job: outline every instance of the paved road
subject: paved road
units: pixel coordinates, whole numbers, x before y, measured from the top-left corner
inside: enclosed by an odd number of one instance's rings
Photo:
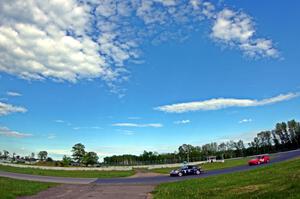
[[[296,151],[292,151],[280,153],[275,158],[271,160],[271,163],[257,166],[249,166],[246,164],[242,166],[240,166],[224,169],[214,170],[205,172],[205,173],[198,176],[196,175],[180,177],[158,176],[153,177],[137,178],[123,178],[103,179],[98,179],[94,182],[100,184],[157,184],[165,182],[173,182],[178,181],[195,178],[200,178],[217,175],[221,174],[234,173],[232,172],[244,171],[254,169],[258,167],[262,167],[267,166],[274,163],[283,161],[297,157],[300,157],[300,150],[294,150]]]
[[[85,184],[94,183],[102,185],[107,184],[157,184],[165,182],[173,182],[178,181],[195,178],[200,178],[217,175],[249,170],[257,168],[258,166],[251,166],[246,165],[224,169],[208,171],[205,173],[198,176],[171,177],[165,175],[159,176],[148,177],[126,178],[99,179],[89,178],[90,179],[82,178],[72,178],[54,177],[42,176],[22,174],[13,173],[0,171],[0,176],[13,178],[18,179],[37,181],[46,182],[53,182],[71,184]],[[293,151],[280,153],[274,158],[270,164],[264,165],[260,165],[259,167],[266,166],[274,163],[283,161],[297,157],[300,157],[300,150]]]

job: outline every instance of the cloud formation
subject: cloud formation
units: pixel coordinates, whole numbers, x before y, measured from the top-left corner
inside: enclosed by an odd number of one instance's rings
[[[217,110],[232,107],[249,107],[260,106],[277,103],[282,101],[286,101],[297,97],[300,95],[299,93],[290,93],[286,94],[281,94],[277,96],[260,100],[250,99],[245,99],[223,98],[219,98],[200,101],[191,102],[174,104],[161,106],[155,108],[155,110],[157,110],[169,113],[180,113],[196,111]]]
[[[12,113],[23,113],[27,112],[27,109],[23,107],[11,105],[11,104],[0,102],[0,116],[4,116]]]
[[[130,136],[135,135],[135,132],[128,130],[120,130],[122,131],[121,134],[123,135]]]
[[[47,152],[51,155],[62,155],[60,156],[67,155],[71,155],[72,154],[70,150],[66,149],[47,149]]]
[[[100,46],[87,35],[87,28],[90,22],[89,16],[90,9],[87,5],[79,3],[75,0],[58,1],[52,0],[48,1],[36,0],[21,0],[13,1],[5,0],[0,2],[0,70],[27,79],[36,79],[40,80],[46,78],[75,82],[79,79],[101,77],[110,79],[113,75],[111,69],[108,67],[104,57],[99,56]]]
[[[18,97],[23,95],[17,92],[8,91],[6,94],[9,96],[14,97]]]
[[[0,4],[0,71],[28,79],[40,80],[49,78],[53,80],[75,82],[82,79],[89,79],[100,78],[107,82],[110,87],[115,89],[114,83],[122,82],[127,79],[127,70],[125,66],[127,62],[136,62],[140,57],[141,46],[146,42],[156,43],[171,40],[181,41],[188,36],[190,32],[196,31],[203,20],[208,20],[212,25],[211,38],[227,45],[236,46],[250,56],[276,57],[278,52],[274,47],[273,42],[268,39],[255,37],[256,32],[251,18],[244,13],[231,10],[219,4],[215,4],[210,1],[188,0],[131,0],[127,1],[109,0],[66,0],[62,1],[54,0],[45,1],[41,0],[2,0]]]
[[[140,117],[129,117],[126,119],[133,120],[140,120],[142,118]]]
[[[251,17],[246,14],[242,12],[236,12],[230,9],[226,8],[216,14],[216,18],[213,25],[212,30],[211,37],[216,40],[223,43],[236,47],[240,48],[245,54],[251,57],[278,57],[279,53],[271,40],[263,38],[255,38],[256,31],[254,27],[254,23],[251,18]]]
[[[47,137],[47,139],[51,140],[56,138],[57,136],[54,134],[49,134]]]
[[[63,120],[57,119],[59,120],[55,120],[54,122],[59,123],[65,123],[65,121]]]
[[[248,123],[254,121],[250,118],[248,119],[246,118],[239,121],[240,125],[242,123]]]
[[[72,130],[84,130],[82,129],[87,130],[99,130],[104,128],[97,126],[77,126],[72,128],[74,129]]]
[[[27,137],[31,137],[32,135],[33,134],[22,133],[15,131],[8,129],[10,128],[4,127],[0,127],[0,135],[8,137],[22,138]]]
[[[173,123],[178,124],[187,124],[191,122],[190,120],[178,120],[180,121],[176,121]]]
[[[116,123],[112,124],[112,126],[125,127],[151,127],[158,128],[163,127],[163,125],[159,123],[149,123],[145,124],[129,123]]]

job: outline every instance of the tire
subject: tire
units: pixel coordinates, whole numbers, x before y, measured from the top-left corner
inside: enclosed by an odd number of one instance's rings
[[[181,173],[180,171],[178,174],[179,177],[182,177],[183,175],[182,171]]]
[[[271,160],[267,160],[266,163],[269,163],[270,161]]]
[[[257,162],[257,165],[260,165],[260,162]]]
[[[201,173],[201,171],[197,170],[196,173],[196,175],[200,175]]]

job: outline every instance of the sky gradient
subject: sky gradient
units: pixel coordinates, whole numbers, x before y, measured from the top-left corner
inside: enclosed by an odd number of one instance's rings
[[[144,150],[151,150],[159,152],[173,152],[182,144],[202,145],[209,142],[242,139],[248,143],[260,130],[272,129],[275,123],[292,119],[300,120],[300,92],[299,65],[300,49],[299,2],[282,0],[274,2],[255,0],[233,1],[163,0],[133,0],[127,1],[107,0],[103,1],[87,0],[44,1],[40,0],[0,1],[0,148],[23,155],[47,149],[51,157],[58,158],[65,154],[69,155],[72,146],[79,142],[84,144],[88,150],[93,150],[101,157],[117,154],[140,154]]]

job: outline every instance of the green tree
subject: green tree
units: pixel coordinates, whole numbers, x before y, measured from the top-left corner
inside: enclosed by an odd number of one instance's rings
[[[227,149],[226,144],[223,142],[219,144],[218,147],[218,151],[220,151],[224,153]]]
[[[70,165],[71,161],[72,161],[71,157],[67,157],[65,154],[62,159],[62,162],[63,166],[67,166]]]
[[[297,127],[297,122],[294,120],[290,120],[292,121],[288,121],[288,129],[291,139],[292,142],[297,146],[298,146],[297,133],[296,135]]]
[[[190,153],[193,149],[193,146],[189,144],[184,144],[178,148],[179,153],[182,158],[185,159],[185,156],[188,163],[190,159]]]
[[[281,144],[285,144],[286,142],[285,136],[283,132],[282,125],[281,123],[277,123],[276,125],[275,132],[279,137],[281,142]]]
[[[276,131],[274,130],[272,130],[271,133],[273,137],[273,141],[275,146],[275,150],[277,151],[279,149],[280,143],[277,137],[278,137]]]
[[[255,137],[253,142],[249,143],[251,144],[249,145],[255,149],[255,152],[253,153],[259,154],[259,150],[260,142],[258,138],[256,137]]]
[[[287,124],[284,122],[281,123],[281,127],[284,137],[285,143],[291,143],[290,137],[288,133]]]
[[[92,165],[96,164],[97,163],[99,158],[98,157],[96,153],[94,152],[87,152],[84,156],[82,160],[82,162],[85,166]]]
[[[48,155],[47,151],[40,151],[38,154],[38,159],[42,161],[46,160],[46,159]]]
[[[77,144],[75,144],[72,148],[72,154],[73,152],[72,156],[75,162],[80,163],[82,162],[83,158],[85,155],[86,154],[85,147],[83,144],[79,143]]]
[[[234,148],[235,146],[237,156],[243,156],[245,147],[243,141],[241,140],[237,141],[239,142],[234,142]]]
[[[53,162],[53,159],[51,157],[47,157],[46,160],[46,162]]]
[[[259,140],[260,147],[261,147],[264,153],[269,152],[270,152],[272,146],[272,142],[271,139],[272,141],[271,135],[272,135],[271,131],[263,131],[259,133],[258,132],[257,136]]]
[[[3,155],[4,159],[7,159],[9,154],[10,153],[6,150],[3,150]]]
[[[295,130],[297,140],[300,145],[300,122],[297,122]]]

